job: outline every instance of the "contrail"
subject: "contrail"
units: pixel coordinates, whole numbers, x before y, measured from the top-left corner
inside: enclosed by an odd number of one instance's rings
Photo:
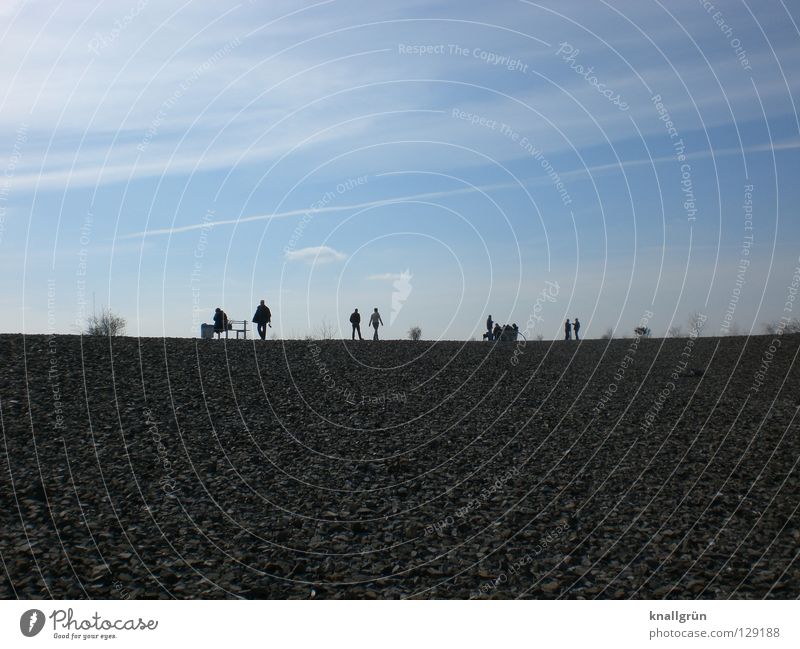
[[[530,184],[541,184],[548,179],[537,178],[523,178],[518,182],[504,182],[481,186],[472,186],[456,189],[421,193],[341,206],[330,206],[316,209],[312,208],[296,209],[268,214],[262,214],[233,219],[198,223],[178,227],[136,232],[118,237],[118,239],[127,239],[174,234],[220,226],[295,217],[309,213],[314,214],[334,213],[392,204],[397,202],[433,198],[501,189],[511,189],[526,186]],[[622,168],[674,162],[674,156],[664,156],[600,164],[565,171],[559,175],[564,179],[605,171],[615,171]],[[761,144],[742,149],[736,148],[697,151],[685,157],[694,159],[713,156],[717,157],[762,151],[794,149],[800,148],[800,140],[791,140],[782,142]],[[381,176],[395,175],[404,172],[391,172],[376,175]]]
[[[126,235],[118,238],[124,239],[173,234],[219,226],[286,218],[308,214],[318,214],[347,211],[392,204],[397,202],[446,196],[520,186],[516,183],[498,183],[498,184],[479,187],[467,187],[458,189],[421,193],[348,205],[323,207],[317,209],[311,208],[297,209],[269,214],[254,215],[235,219],[229,219],[218,221],[210,221],[172,228],[168,228],[137,232]]]

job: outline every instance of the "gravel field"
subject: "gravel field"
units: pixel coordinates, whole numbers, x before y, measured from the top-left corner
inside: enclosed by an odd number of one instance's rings
[[[373,341],[213,341],[175,339],[97,338],[0,335],[0,406],[3,446],[0,596],[7,598],[793,598],[800,596],[800,505],[798,406],[800,336],[602,340],[517,343]]]

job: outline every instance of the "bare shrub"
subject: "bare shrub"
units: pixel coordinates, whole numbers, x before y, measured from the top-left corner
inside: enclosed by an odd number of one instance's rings
[[[775,321],[767,322],[762,325],[762,329],[765,334],[773,335],[790,334],[800,333],[800,318],[795,318],[788,320],[780,319]]]
[[[414,341],[418,341],[421,339],[422,331],[419,326],[412,326],[408,332],[408,336],[410,340]]]
[[[86,335],[99,336],[120,336],[124,334],[126,325],[126,320],[121,316],[114,313],[109,309],[103,308],[99,314],[94,314],[87,319],[87,326],[85,332]]]
[[[612,339],[613,337],[613,328],[609,328],[601,335],[601,339],[608,340]]]
[[[706,322],[706,318],[699,312],[696,311],[691,313],[688,319],[688,326],[690,334],[693,334],[699,337],[701,335]]]
[[[773,322],[766,322],[768,323],[763,323],[762,328],[763,333],[769,335],[775,335],[778,329],[777,327],[777,323]]]
[[[683,331],[681,325],[676,325],[669,328],[668,332],[668,336],[674,338],[679,338],[683,336]]]
[[[335,328],[332,324],[323,319],[321,324],[315,331],[313,337],[320,340],[332,340],[336,334]]]

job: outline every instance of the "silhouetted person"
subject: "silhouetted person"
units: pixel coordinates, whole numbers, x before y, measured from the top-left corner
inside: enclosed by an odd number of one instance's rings
[[[375,308],[373,314],[371,314],[369,324],[374,327],[374,333],[373,340],[375,341],[379,340],[378,335],[378,329],[379,325],[383,325],[382,320],[377,308]]]
[[[565,322],[564,328],[565,332],[565,340],[570,340],[571,338],[571,333],[572,327],[570,321],[567,319]]]
[[[350,322],[352,326],[352,339],[355,340],[356,333],[358,333],[359,340],[363,340],[360,328],[361,317],[359,313],[357,307],[350,317]]]
[[[257,324],[257,330],[261,340],[265,340],[268,324],[270,327],[271,317],[271,313],[269,308],[265,305],[265,301],[261,300],[254,314],[252,321]]]
[[[502,327],[498,324],[500,323],[495,323],[494,328],[492,332],[492,339],[496,341],[500,340],[500,337],[502,333]]]
[[[217,307],[213,318],[214,327],[214,331],[219,338],[221,333],[227,330],[228,326],[228,318],[224,311],[221,308]]]
[[[519,329],[518,325],[516,323],[512,324],[512,330],[513,340],[515,341],[518,339]]]
[[[487,331],[484,337],[491,341],[493,340],[493,322],[492,317],[490,314],[487,319],[486,324]]]
[[[579,340],[579,336],[580,324],[579,320],[576,318],[574,319],[573,328],[574,332],[576,341]]]

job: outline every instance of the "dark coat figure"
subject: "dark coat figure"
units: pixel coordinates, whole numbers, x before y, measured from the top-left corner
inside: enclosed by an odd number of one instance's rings
[[[565,322],[564,328],[565,334],[565,340],[570,340],[571,338],[571,333],[572,327],[570,321],[567,319]]]
[[[229,328],[229,324],[227,315],[221,308],[217,307],[213,318],[214,327],[214,331],[219,338],[221,333]]]
[[[356,333],[358,333],[359,340],[363,340],[360,328],[361,317],[359,313],[357,307],[351,315],[349,320],[352,326],[352,339],[355,340]]]
[[[266,340],[266,335],[267,327],[271,322],[271,310],[265,305],[265,301],[261,300],[252,319],[253,322],[257,324],[257,330],[261,340]]]
[[[493,316],[489,315],[486,322],[486,327],[487,331],[484,335],[484,338],[488,339],[488,341],[493,341],[493,322],[492,317]]]
[[[495,322],[494,327],[492,334],[492,340],[499,340],[502,333],[502,327],[498,324],[500,323],[496,323]]]
[[[378,335],[378,329],[379,325],[383,325],[382,319],[376,307],[370,317],[370,325],[374,327],[374,333],[373,340],[375,341],[379,340]]]
[[[501,328],[501,332],[499,338],[500,341],[511,342],[516,341],[518,337],[519,332],[519,328],[516,324],[510,325],[506,324]]]
[[[576,318],[574,319],[573,328],[574,332],[576,341],[579,340],[579,336],[580,324],[579,320]]]

